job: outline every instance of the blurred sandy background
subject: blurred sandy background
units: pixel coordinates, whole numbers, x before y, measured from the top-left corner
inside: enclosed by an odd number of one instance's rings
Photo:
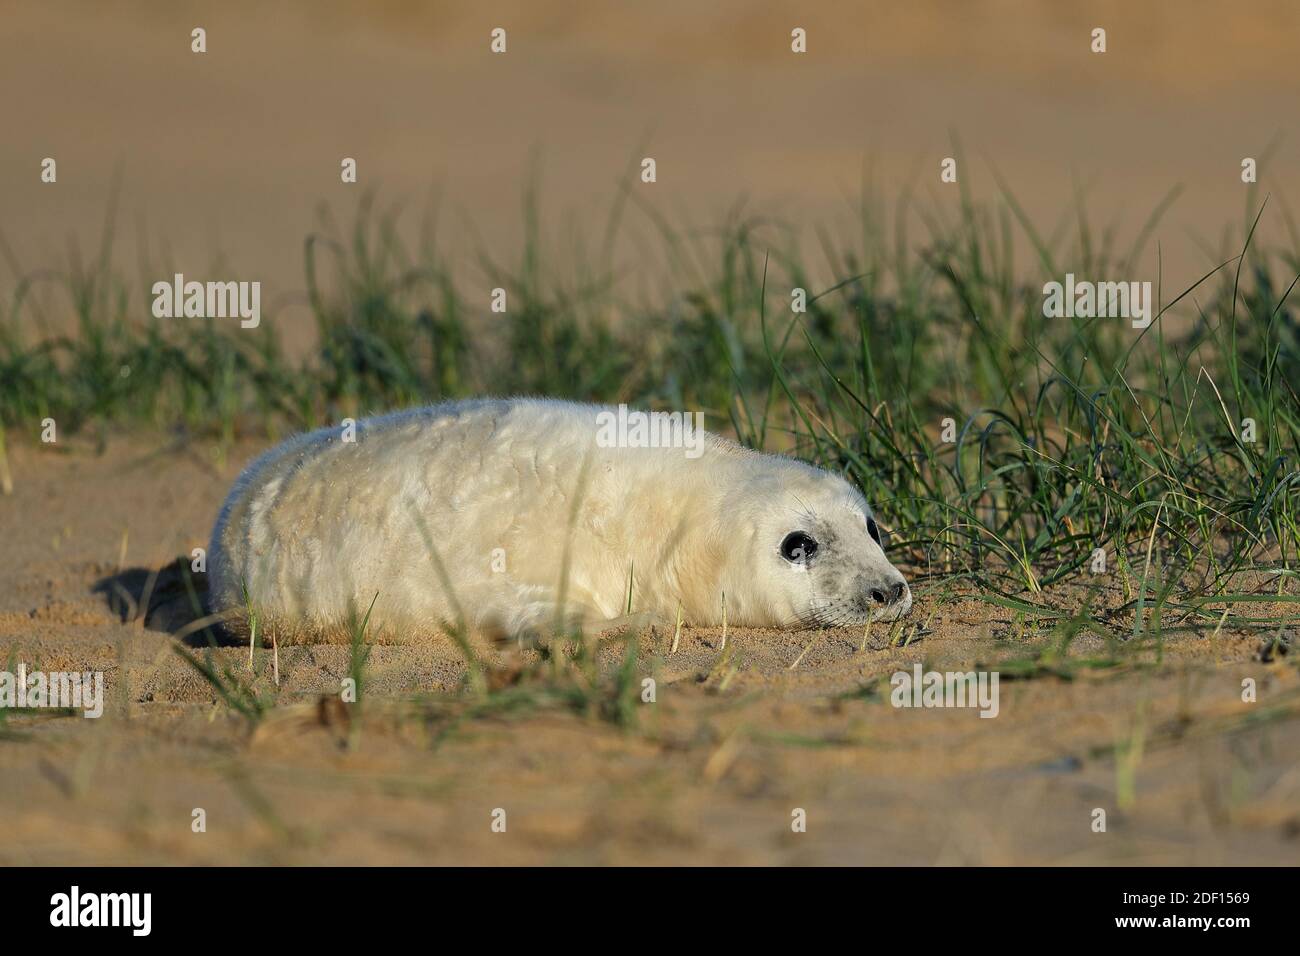
[[[431,195],[442,195],[441,240],[465,248],[480,242],[500,259],[513,258],[521,241],[520,193],[535,170],[546,214],[590,234],[597,246],[610,203],[642,154],[656,157],[660,181],[640,194],[673,219],[713,224],[743,195],[752,213],[848,230],[865,169],[889,203],[911,184],[920,200],[956,209],[956,188],[939,186],[938,164],[957,135],[966,155],[960,173],[979,198],[995,194],[994,166],[1045,233],[1082,194],[1097,226],[1114,224],[1127,242],[1172,186],[1185,186],[1159,232],[1167,287],[1184,288],[1202,274],[1229,226],[1240,228],[1247,198],[1239,161],[1277,147],[1260,168],[1260,192],[1279,204],[1264,228],[1283,236],[1281,204],[1300,192],[1296,47],[1300,7],[1291,2],[1067,3],[1027,0],[885,3],[710,2],[307,2],[6,2],[0,5],[0,227],[27,269],[61,264],[71,239],[93,250],[115,174],[121,177],[116,260],[128,275],[138,275],[142,237],[154,263],[165,249],[180,270],[206,278],[221,255],[222,277],[261,278],[270,297],[302,288],[302,243],[322,202],[345,224],[365,188],[402,207],[410,229]],[[345,155],[359,162],[360,185],[341,184],[338,165]],[[508,54],[489,53],[489,30],[508,29]],[[58,186],[38,181],[44,156],[58,159]],[[1088,52],[1093,26],[1107,28],[1109,53]],[[790,30],[808,30],[809,53],[790,53]],[[208,53],[190,53],[190,30],[207,29]]]

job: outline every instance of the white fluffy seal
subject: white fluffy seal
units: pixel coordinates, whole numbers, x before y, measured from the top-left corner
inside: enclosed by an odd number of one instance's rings
[[[515,633],[575,619],[590,627],[636,613],[707,626],[727,622],[750,626],[836,626],[894,619],[911,609],[911,590],[882,550],[881,533],[863,496],[841,477],[793,459],[754,452],[721,437],[684,431],[687,447],[630,447],[636,436],[613,442],[601,438],[613,409],[549,400],[465,400],[358,421],[352,441],[337,427],[294,436],[258,458],[239,477],[217,517],[209,552],[211,610],[236,616],[248,600],[262,624],[287,638],[329,639],[363,616],[376,594],[370,628],[379,639],[396,640],[432,633],[459,620],[471,627]]]

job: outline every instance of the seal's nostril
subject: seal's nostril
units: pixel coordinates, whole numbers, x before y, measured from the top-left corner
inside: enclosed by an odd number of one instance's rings
[[[902,601],[907,593],[906,583],[900,582],[870,589],[869,596],[872,602],[879,605],[892,606]]]

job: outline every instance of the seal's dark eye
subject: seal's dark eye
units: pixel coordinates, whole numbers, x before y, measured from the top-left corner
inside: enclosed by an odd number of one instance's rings
[[[780,545],[780,553],[785,560],[794,563],[801,563],[812,557],[818,549],[818,543],[810,536],[803,532],[793,532],[786,536]]]
[[[867,517],[867,530],[872,539],[879,545],[883,546],[883,544],[879,528],[873,518]]]

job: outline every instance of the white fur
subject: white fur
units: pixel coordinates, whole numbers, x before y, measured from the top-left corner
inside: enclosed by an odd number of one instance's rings
[[[887,608],[871,605],[870,590],[904,582],[866,530],[870,511],[858,491],[841,478],[793,459],[754,452],[710,434],[698,458],[679,448],[601,448],[596,441],[598,406],[543,400],[466,400],[359,421],[354,442],[343,442],[341,428],[327,428],[292,438],[259,457],[237,480],[216,522],[210,549],[210,601],[215,611],[236,612],[245,606],[243,586],[263,625],[319,638],[362,617],[376,594],[371,630],[398,639],[433,632],[458,618],[457,603],[467,625],[517,632],[556,621],[566,564],[565,613],[591,626],[627,613],[629,574],[632,578],[632,610],[673,621],[679,608],[687,624],[720,624],[725,596],[727,620],[734,625],[769,626],[858,624],[906,614],[911,594]],[[780,542],[791,531],[805,531],[826,543],[805,565],[781,557]],[[494,549],[503,549],[505,571],[493,571]],[[447,594],[436,565],[441,563],[455,597]]]

